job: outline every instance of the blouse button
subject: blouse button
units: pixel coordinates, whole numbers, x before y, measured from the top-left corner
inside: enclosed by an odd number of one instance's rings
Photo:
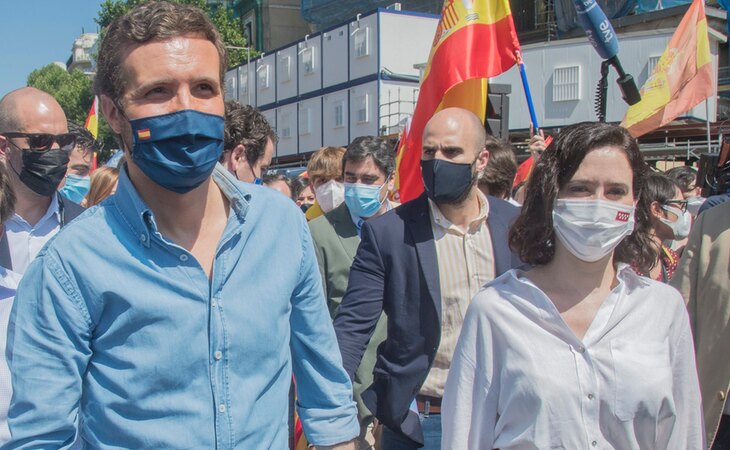
[[[180,261],[185,262],[188,260],[188,256],[185,254],[181,254],[179,257]]]
[[[722,401],[724,401],[726,397],[726,392],[724,391],[719,391],[718,394],[719,399]]]

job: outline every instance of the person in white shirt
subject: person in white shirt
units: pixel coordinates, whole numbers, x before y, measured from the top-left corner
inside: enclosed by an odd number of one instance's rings
[[[76,135],[68,132],[66,117],[60,105],[51,95],[30,86],[10,92],[0,100],[0,159],[7,169],[11,185],[17,197],[15,214],[4,223],[4,232],[0,240],[0,265],[21,275],[48,240],[58,232],[59,228],[82,212],[83,208],[59,195],[56,190],[66,174],[70,153],[75,147]]]
[[[701,401],[688,315],[678,292],[664,284],[636,275],[627,263],[655,261],[648,234],[648,204],[639,197],[647,171],[636,142],[623,128],[603,123],[581,123],[565,128],[537,162],[528,185],[524,207],[510,234],[510,245],[533,270],[511,270],[485,286],[474,298],[465,316],[461,335],[455,351],[443,399],[443,448],[454,449],[640,449],[704,449]]]

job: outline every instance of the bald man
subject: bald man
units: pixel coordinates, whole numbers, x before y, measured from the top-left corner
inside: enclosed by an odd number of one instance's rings
[[[5,231],[0,239],[0,266],[21,275],[48,240],[58,232],[59,228],[82,212],[84,208],[58,195],[57,189],[66,174],[70,150],[74,149],[75,137],[68,133],[66,117],[60,105],[51,95],[31,87],[26,87],[11,92],[0,100],[0,157],[9,174],[10,183],[16,194],[17,199],[15,213],[4,225]]]
[[[351,269],[348,286],[334,324],[345,369],[352,378],[382,311],[388,318],[387,340],[379,347],[374,373],[374,382],[362,395],[363,402],[384,426],[381,443],[381,450],[424,448],[439,449],[441,438],[440,404],[453,353],[467,306],[480,287],[520,263],[508,247],[508,230],[519,209],[502,200],[484,196],[477,187],[477,174],[486,167],[489,157],[485,144],[486,134],[481,121],[471,112],[458,108],[448,108],[434,115],[424,129],[421,165],[425,192],[420,197],[363,224],[360,245]]]

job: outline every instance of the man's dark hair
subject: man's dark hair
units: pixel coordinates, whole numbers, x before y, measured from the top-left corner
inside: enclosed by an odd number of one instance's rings
[[[485,141],[485,145],[489,153],[489,158],[487,166],[480,175],[478,185],[486,185],[490,195],[500,198],[504,198],[510,196],[511,190],[517,170],[517,165],[515,156],[511,146],[509,143],[498,139],[493,136],[488,135]]]
[[[666,176],[674,180],[674,181],[683,193],[693,190],[696,184],[697,171],[691,167],[687,166],[678,166],[680,167],[675,167],[665,172]]]
[[[642,193],[649,205],[656,200],[660,204],[664,204],[668,201],[674,199],[676,193],[676,189],[678,186],[675,181],[663,173],[653,172],[647,175],[643,192]]]
[[[7,166],[4,164],[0,164],[0,223],[3,223],[9,219],[14,213],[16,201],[16,196],[12,187],[7,170]]]
[[[96,94],[109,96],[119,108],[119,101],[125,91],[126,85],[125,72],[122,62],[124,55],[134,47],[154,40],[166,40],[180,36],[200,36],[214,44],[218,52],[220,61],[220,84],[223,89],[225,72],[227,68],[227,56],[224,44],[217,30],[210,20],[207,14],[198,7],[161,0],[145,2],[136,6],[122,16],[116,19],[105,29],[97,60],[97,72],[94,84]]]
[[[280,173],[272,172],[263,175],[262,181],[263,185],[267,186],[279,181],[285,183],[289,189],[292,194],[292,200],[296,200],[296,197],[293,196],[292,181],[285,175]]]
[[[394,172],[396,163],[395,158],[395,149],[392,140],[387,138],[375,136],[362,136],[354,139],[347,147],[343,157],[342,169],[344,174],[345,167],[348,162],[361,162],[371,157],[377,167],[384,173],[386,178]]]
[[[224,152],[232,151],[237,145],[242,144],[244,148],[245,157],[249,165],[253,166],[263,156],[268,138],[275,144],[278,140],[278,136],[265,117],[257,108],[249,105],[242,105],[234,100],[225,103],[225,117]],[[220,161],[224,160],[223,154]]]
[[[68,121],[68,125],[69,133],[76,135],[76,146],[79,147],[85,151],[94,152],[101,150],[101,143],[95,139],[89,130],[71,121]]]
[[[310,185],[308,177],[299,176],[291,180],[291,187],[293,199],[297,200],[296,199],[304,189]]]
[[[648,169],[639,150],[636,140],[623,128],[612,124],[592,122],[583,122],[566,127],[560,132],[535,164],[527,184],[525,198],[520,215],[511,229],[509,236],[509,244],[525,263],[536,265],[545,265],[553,259],[555,251],[555,235],[552,214],[559,191],[569,182],[588,153],[598,148],[608,146],[620,148],[626,156],[632,171],[633,179],[632,189],[634,198],[637,202],[635,210],[636,225],[633,233],[622,241],[616,249],[614,255],[614,261],[634,264],[645,272],[655,264],[657,255],[649,233],[651,224],[649,205],[642,194]]]

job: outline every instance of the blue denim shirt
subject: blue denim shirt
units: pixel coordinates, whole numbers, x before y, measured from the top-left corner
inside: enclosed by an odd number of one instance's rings
[[[272,189],[238,182],[218,165],[212,178],[230,201],[231,209],[225,230],[218,245],[210,280],[191,253],[160,235],[153,215],[122,170],[117,193],[64,228],[33,261],[19,287],[9,325],[7,356],[12,373],[14,394],[9,414],[12,441],[2,448],[58,448],[71,444],[80,418],[80,433],[88,448],[243,449],[286,449],[288,444],[288,396],[293,369],[297,383],[299,412],[308,440],[316,445],[331,445],[357,437],[359,430],[350,381],[343,367],[323,294],[318,267],[305,218],[293,202]]]

